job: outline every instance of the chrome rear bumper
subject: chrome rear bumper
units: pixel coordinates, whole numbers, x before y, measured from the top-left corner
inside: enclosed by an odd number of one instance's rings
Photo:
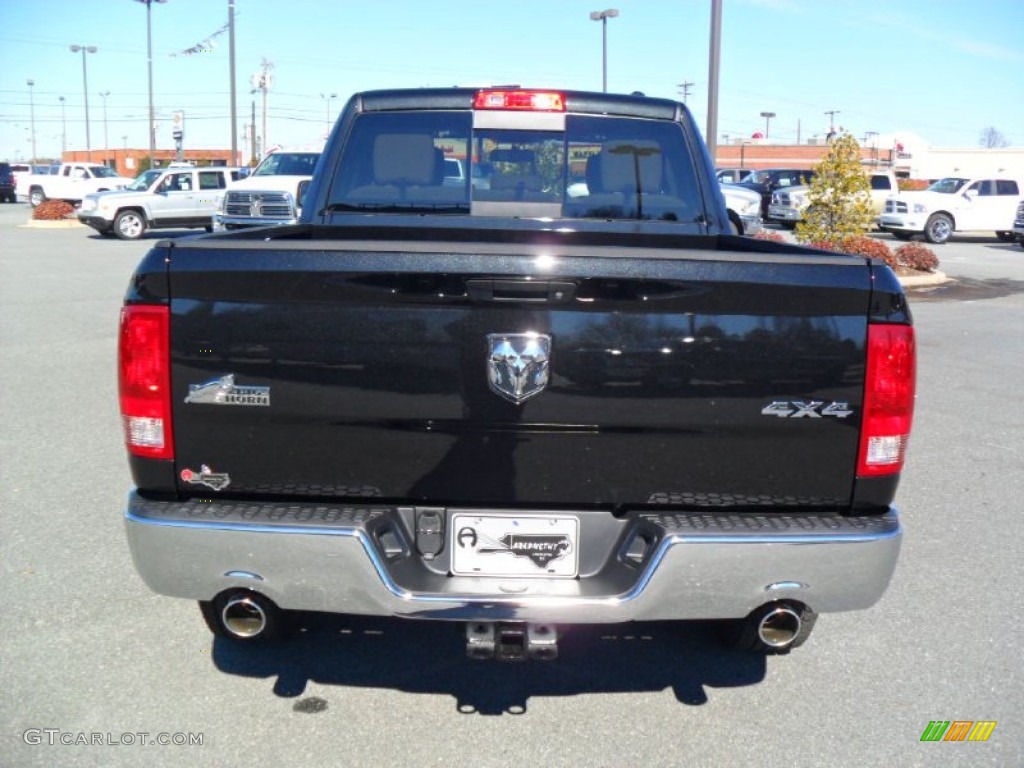
[[[819,513],[639,512],[612,522],[607,512],[580,512],[581,546],[591,550],[577,579],[455,577],[448,575],[446,550],[430,563],[416,553],[416,538],[406,523],[416,511],[402,507],[212,501],[168,502],[147,500],[132,491],[125,514],[128,539],[137,570],[150,588],[164,595],[207,601],[226,589],[256,589],[284,609],[461,621],[518,621],[556,623],[611,623],[639,620],[740,618],[769,600],[797,600],[822,613],[870,608],[886,590],[897,561],[902,532],[895,508],[879,516],[855,517]],[[602,529],[599,539],[586,537],[588,524]]]

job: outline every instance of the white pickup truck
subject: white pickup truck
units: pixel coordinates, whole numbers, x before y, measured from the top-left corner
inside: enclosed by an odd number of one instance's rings
[[[788,228],[792,228],[802,219],[810,203],[810,185],[799,185],[779,189],[773,192],[767,215],[768,220],[777,222]],[[886,169],[873,170],[869,175],[870,193],[873,210],[876,216],[882,213],[886,201],[889,197],[898,193],[898,181],[894,171]]]
[[[18,174],[16,193],[19,199],[27,199],[33,208],[48,200],[63,200],[77,205],[86,195],[103,191],[121,189],[132,183],[133,179],[120,176],[112,169],[102,164],[83,162],[70,162],[54,166],[49,174]]]
[[[1012,238],[1024,249],[1024,199],[1018,204],[1011,234]]]
[[[730,222],[736,234],[745,235],[753,235],[762,229],[763,221],[760,213],[761,195],[747,188],[730,183],[720,182],[720,189],[725,200]]]
[[[905,192],[887,198],[884,210],[877,220],[879,229],[891,233],[896,239],[907,240],[920,233],[930,244],[944,244],[955,232],[972,231],[993,231],[1003,240],[1012,238],[1010,231],[1018,205],[1024,198],[1024,182],[1016,179],[947,177],[934,182],[926,190]]]
[[[318,148],[278,149],[266,156],[248,176],[233,183],[221,194],[213,220],[213,230],[220,231],[261,226],[295,224],[300,214],[303,194],[311,179],[322,149]]]

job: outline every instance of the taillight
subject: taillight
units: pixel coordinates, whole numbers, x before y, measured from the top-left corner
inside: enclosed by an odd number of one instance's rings
[[[475,96],[473,108],[479,110],[514,110],[556,112],[565,112],[564,96],[557,92],[516,90],[481,90]]]
[[[162,459],[172,459],[174,455],[171,415],[169,339],[170,314],[167,306],[130,305],[123,308],[121,314],[119,344],[119,382],[120,404],[127,448],[131,454],[143,457]]]
[[[857,476],[868,477],[895,474],[902,470],[912,422],[916,377],[916,353],[914,331],[912,326],[873,324],[868,326],[864,413],[858,459]]]

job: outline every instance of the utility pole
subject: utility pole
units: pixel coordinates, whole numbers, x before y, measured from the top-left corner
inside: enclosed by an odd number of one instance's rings
[[[835,134],[834,120],[834,116],[840,112],[839,110],[830,110],[823,113],[829,116],[830,124],[827,140],[831,141]]]
[[[110,94],[109,90],[99,94],[103,100],[103,111],[104,133],[104,164],[107,165],[109,158],[109,144],[107,126],[107,98]]]
[[[62,162],[67,151],[66,134],[66,123],[65,100],[65,96],[58,96],[61,105],[62,125]]]
[[[686,103],[688,96],[690,92],[690,88],[695,85],[695,83],[686,81],[678,84],[677,87],[682,98],[684,104]]]
[[[260,159],[266,154],[269,144],[267,136],[267,92],[272,86],[273,82],[273,78],[270,72],[274,67],[273,63],[264,57],[261,62],[261,71],[253,75],[251,79],[252,90],[251,93],[258,91],[262,93],[262,129]]]
[[[230,120],[232,165],[239,163],[237,137],[237,115],[235,49],[234,0],[228,0],[229,47],[230,97],[230,107],[231,113]]]
[[[251,154],[250,163],[254,163],[258,161],[257,155],[256,130],[256,115],[255,100],[252,100],[251,111],[251,129],[250,133],[251,145]]]
[[[711,12],[709,50],[709,70],[707,120],[705,135],[709,153],[713,163],[717,162],[717,146],[718,104],[722,15],[722,0],[711,0]]]
[[[34,111],[33,88],[35,84],[34,79],[30,78],[26,82],[29,88],[30,104],[31,145],[32,147],[32,154],[31,163],[35,163],[36,159],[36,138],[34,116]]]

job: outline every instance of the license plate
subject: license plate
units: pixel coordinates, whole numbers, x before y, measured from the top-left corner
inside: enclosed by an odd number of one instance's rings
[[[574,578],[578,573],[578,553],[579,521],[576,517],[564,515],[510,515],[483,513],[454,513],[451,518],[452,570],[453,574],[472,576]]]

